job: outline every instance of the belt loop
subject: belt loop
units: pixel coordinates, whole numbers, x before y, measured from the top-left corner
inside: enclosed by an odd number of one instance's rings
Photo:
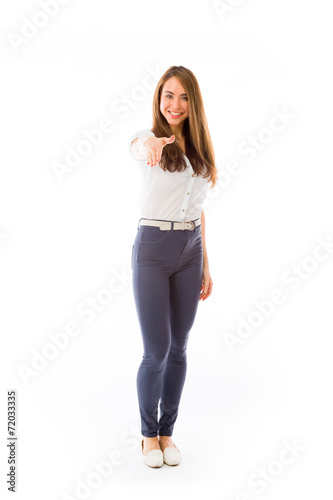
[[[195,225],[195,220],[192,221],[194,225],[194,234],[196,232],[197,228],[196,223]]]
[[[174,221],[171,221],[171,234],[173,234],[173,231]]]
[[[139,229],[141,218],[140,217],[137,227],[137,231]]]

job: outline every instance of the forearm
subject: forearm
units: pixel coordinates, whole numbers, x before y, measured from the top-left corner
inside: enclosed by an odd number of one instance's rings
[[[153,137],[151,136],[139,136],[141,137],[135,139],[132,143],[132,152],[134,157],[138,159],[147,159],[147,154],[145,144],[146,140],[148,140],[152,138]]]
[[[205,268],[209,268],[208,257],[206,246],[206,228],[204,211],[202,211],[201,216],[201,235],[202,239],[203,257],[203,267]]]

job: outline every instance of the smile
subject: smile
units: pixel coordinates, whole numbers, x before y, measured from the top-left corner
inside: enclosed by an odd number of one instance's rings
[[[183,113],[172,113],[171,111],[167,111],[173,116],[179,116]]]

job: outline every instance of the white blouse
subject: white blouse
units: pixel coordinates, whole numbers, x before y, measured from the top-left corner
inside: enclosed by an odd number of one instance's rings
[[[184,155],[188,167],[182,172],[173,172],[165,171],[160,167],[158,162],[152,167],[148,165],[146,160],[136,147],[136,155],[132,150],[132,141],[138,137],[147,136],[155,136],[152,131],[148,129],[138,131],[130,137],[129,148],[133,159],[138,162],[142,176],[142,183],[139,201],[140,210],[142,218],[186,222],[200,218],[209,185],[208,178],[204,178],[195,174],[188,158]]]

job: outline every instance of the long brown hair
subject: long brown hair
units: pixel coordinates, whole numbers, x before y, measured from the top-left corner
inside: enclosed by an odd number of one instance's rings
[[[167,80],[172,77],[176,77],[182,85],[187,93],[189,106],[189,116],[184,120],[183,130],[185,141],[186,154],[192,166],[195,173],[202,176],[212,182],[212,188],[215,184],[217,179],[217,170],[215,162],[215,156],[206,118],[203,101],[199,85],[197,79],[191,71],[183,66],[171,66],[162,76],[159,81],[155,90],[153,102],[153,124],[152,131],[156,137],[170,137],[172,134],[169,124],[160,110],[160,104],[162,89]],[[162,169],[172,172],[176,171],[181,172],[187,167],[183,153],[178,143],[175,141],[163,148],[161,158],[159,163]]]

